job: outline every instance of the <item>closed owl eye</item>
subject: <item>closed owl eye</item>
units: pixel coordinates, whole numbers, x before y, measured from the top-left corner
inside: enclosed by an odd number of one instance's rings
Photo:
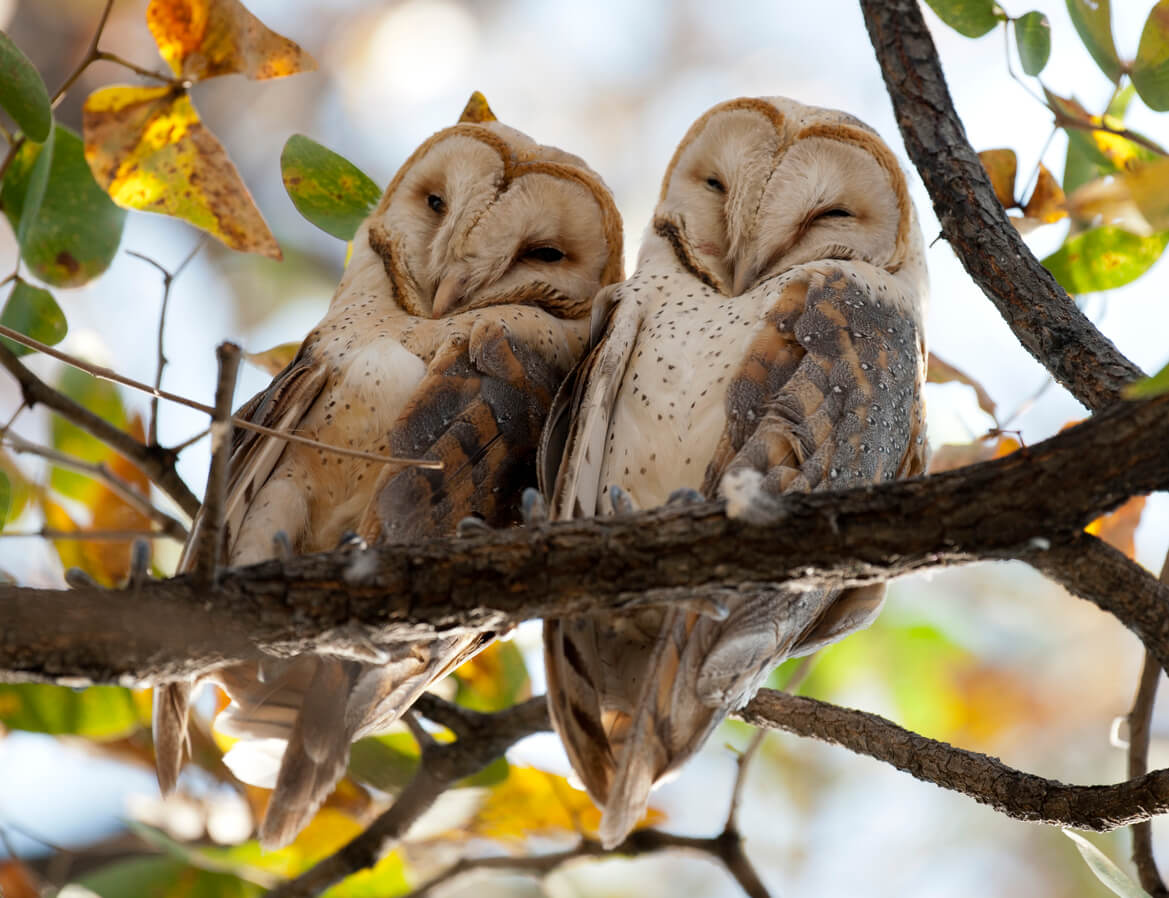
[[[726,193],[726,188],[722,181],[713,175],[705,179],[706,186],[717,193]]]
[[[817,213],[813,219],[830,218],[837,218],[854,217],[853,213],[848,209],[841,207],[833,207]]]
[[[427,202],[432,211],[440,215],[445,213],[446,209],[446,204],[443,198],[437,194],[432,193],[427,196]]]
[[[548,245],[543,245],[529,248],[522,254],[522,258],[533,261],[548,263],[554,263],[559,262],[564,259],[565,253],[557,247]]]

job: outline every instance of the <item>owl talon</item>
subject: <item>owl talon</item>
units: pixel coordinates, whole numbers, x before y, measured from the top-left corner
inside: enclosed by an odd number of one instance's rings
[[[273,544],[282,560],[287,560],[293,555],[293,551],[290,539],[286,531],[282,529],[276,532],[272,538]]]
[[[668,506],[685,506],[702,503],[706,500],[704,495],[696,489],[683,487],[672,491],[668,496],[665,504]]]
[[[337,550],[344,549],[359,550],[363,551],[368,548],[367,542],[354,531],[345,531],[341,536],[336,547]]]
[[[64,573],[64,577],[66,584],[75,589],[104,589],[93,577],[80,568],[73,567],[67,569]]]
[[[609,495],[614,514],[621,515],[632,514],[636,512],[636,507],[630,494],[621,487],[617,485],[611,485],[609,488]]]
[[[539,490],[529,487],[523,491],[521,501],[521,511],[524,523],[529,526],[540,526],[548,521],[548,509],[543,495]]]
[[[460,538],[464,538],[490,531],[492,528],[481,518],[475,515],[471,515],[461,519],[456,526],[456,535]]]
[[[150,569],[151,547],[147,540],[139,538],[134,540],[132,545],[130,571],[127,586],[132,589],[136,589],[149,579]]]

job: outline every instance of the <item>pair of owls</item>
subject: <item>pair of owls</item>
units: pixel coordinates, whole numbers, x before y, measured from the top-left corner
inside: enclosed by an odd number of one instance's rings
[[[922,405],[926,281],[921,237],[903,175],[892,153],[867,126],[842,113],[771,98],[735,100],[712,108],[691,127],[670,162],[634,276],[622,281],[622,222],[607,187],[581,160],[494,121],[468,120],[432,136],[407,160],[354,240],[353,257],[325,315],[287,368],[239,414],[270,427],[306,434],[323,443],[443,462],[441,470],[381,465],[241,432],[235,437],[226,517],[225,562],[238,566],[268,559],[289,543],[295,552],[331,550],[348,530],[371,542],[420,540],[454,533],[457,521],[474,514],[493,527],[518,522],[519,495],[539,477],[556,519],[658,505],[678,496],[731,496],[739,506],[758,492],[847,487],[914,475],[925,468]],[[643,814],[653,784],[696,752],[726,714],[747,702],[774,664],[824,645],[873,619],[883,590],[799,591],[777,584],[730,600],[722,620],[680,607],[590,615],[544,623],[549,706],[574,768],[603,811],[600,837],[607,846],[619,844]],[[245,779],[276,787],[260,832],[265,845],[284,845],[307,822],[344,772],[351,742],[393,724],[425,688],[485,646],[492,633],[378,646],[369,661],[314,654],[226,667],[213,675],[233,699],[215,726],[260,751],[237,752],[236,769]],[[189,684],[172,684],[156,692],[156,745],[163,790],[173,788],[185,747]]]

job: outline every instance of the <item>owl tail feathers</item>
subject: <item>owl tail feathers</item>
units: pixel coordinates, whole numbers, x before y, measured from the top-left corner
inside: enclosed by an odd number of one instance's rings
[[[280,848],[290,843],[312,818],[346,771],[352,734],[346,720],[349,693],[352,685],[354,663],[319,657],[313,659],[315,670],[304,694],[303,703],[290,734],[266,813],[259,830],[260,844],[267,850]]]
[[[625,751],[609,787],[607,798],[604,803],[599,830],[599,837],[604,848],[609,851],[620,845],[643,817],[647,810],[651,791],[657,779],[657,774],[654,753],[640,753],[633,751]]]
[[[155,688],[153,698],[152,728],[155,751],[157,779],[162,793],[166,795],[174,791],[185,757],[189,754],[190,746],[188,727],[188,712],[193,684],[189,682],[177,682]]]

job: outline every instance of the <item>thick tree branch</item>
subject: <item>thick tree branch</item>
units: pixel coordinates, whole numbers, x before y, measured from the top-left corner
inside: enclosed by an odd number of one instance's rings
[[[944,235],[976,283],[1000,311],[1024,347],[1088,409],[1099,410],[1118,400],[1121,388],[1144,374],[1093,326],[1031,252],[1007,217],[953,107],[935,48],[916,0],[860,0],[869,34],[891,98],[905,146],[932,199]]]
[[[193,576],[198,583],[212,585],[216,575],[223,541],[223,521],[227,492],[232,440],[232,402],[241,356],[240,347],[226,341],[217,347],[218,379],[215,394],[215,413],[211,422],[212,452],[202,512],[201,525],[195,538]]]
[[[1159,662],[1169,665],[1169,591],[1126,559],[1078,533],[1088,522],[1132,495],[1169,488],[1169,397],[1117,405],[1037,445],[997,460],[933,476],[843,492],[786,495],[773,507],[773,523],[762,527],[726,518],[721,503],[663,508],[623,517],[590,519],[413,544],[288,558],[226,572],[212,591],[188,577],[145,583],[138,594],[89,588],[68,592],[0,586],[0,669],[8,679],[90,678],[96,681],[163,680],[197,673],[210,665],[253,657],[255,647],[288,651],[320,647],[343,649],[355,623],[374,641],[426,637],[438,629],[500,629],[526,618],[569,615],[641,602],[653,591],[787,581],[826,586],[869,583],[932,568],[989,559],[1022,558],[1116,616],[1145,642]]]
[[[40,403],[93,436],[135,464],[165,493],[173,499],[185,513],[193,517],[199,511],[199,500],[180,477],[175,467],[177,455],[159,446],[146,446],[51,387],[26,368],[8,348],[0,344],[0,364],[10,372],[20,385],[24,401],[30,406]]]
[[[772,690],[762,690],[737,717],[753,725],[772,728],[840,745],[854,752],[883,761],[919,779],[961,793],[1015,819],[1086,830],[1107,831],[1169,812],[1169,770],[1161,770],[1115,785],[1075,786],[1049,780],[1011,768],[996,759],[920,736],[878,716]]]

